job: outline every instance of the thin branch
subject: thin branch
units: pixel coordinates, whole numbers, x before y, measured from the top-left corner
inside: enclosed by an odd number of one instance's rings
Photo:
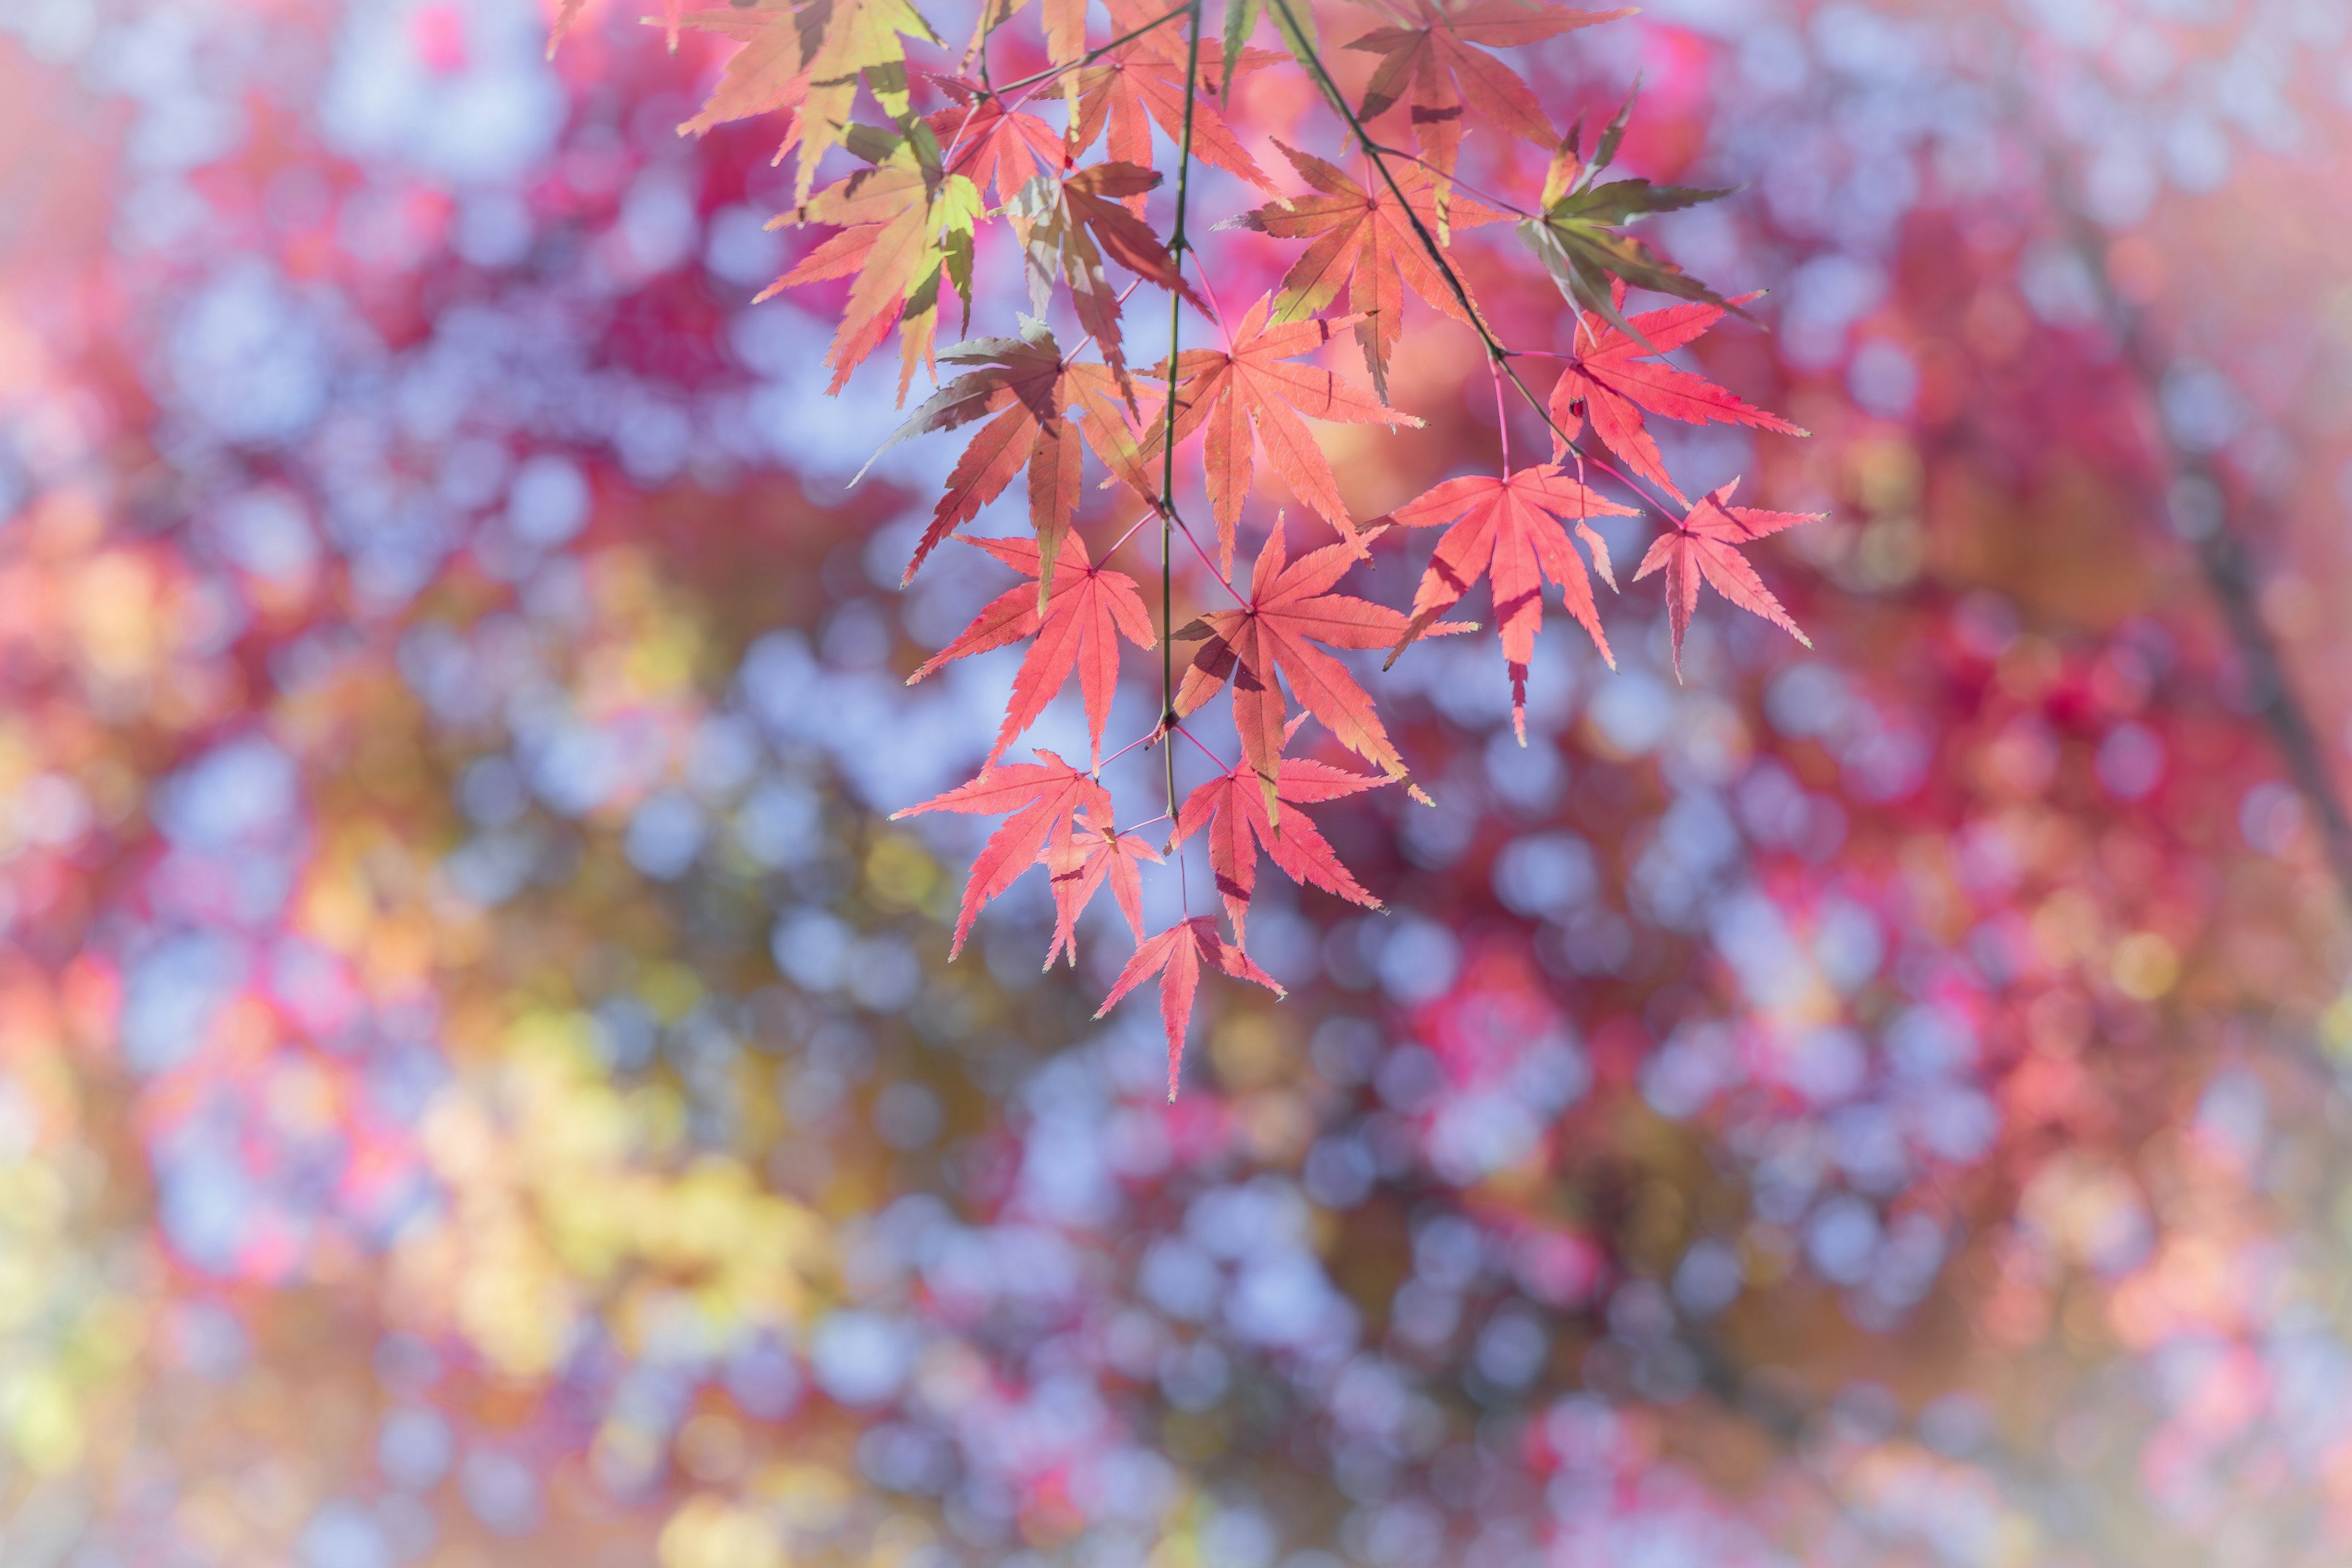
[[[1528,212],[1507,199],[1494,195],[1463,179],[1456,174],[1444,171],[1425,159],[1402,149],[1378,143],[1366,143],[1376,148],[1381,154],[1411,163],[1441,178],[1483,202],[1523,219],[1539,222],[1539,215]]]

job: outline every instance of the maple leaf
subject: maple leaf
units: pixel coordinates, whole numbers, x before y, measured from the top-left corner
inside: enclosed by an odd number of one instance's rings
[[[799,110],[809,89],[808,63],[823,44],[824,32],[833,16],[830,4],[713,9],[688,13],[680,18],[685,27],[730,37],[740,46],[730,57],[699,110],[677,128],[679,135],[704,135],[719,124],[769,113],[782,113],[790,118],[777,160],[800,141]]]
[[[1087,773],[1076,771],[1051,751],[1038,750],[1038,763],[1003,764],[928,802],[892,813],[892,820],[943,810],[973,815],[1011,814],[985,843],[974,860],[963,896],[950,957],[957,955],[981,910],[1007,889],[1045,853],[1066,853],[1074,837],[1074,817],[1082,808],[1105,820],[1110,819],[1111,803],[1108,791]]]
[[[1108,130],[1108,157],[1148,168],[1152,163],[1152,121],[1175,142],[1183,139],[1188,59],[1185,36],[1172,26],[1141,32],[1076,74],[1076,110],[1072,122],[1071,149],[1084,153]],[[1234,174],[1260,189],[1273,191],[1265,174],[1207,100],[1220,95],[1226,54],[1214,41],[1202,43],[1190,133],[1192,151],[1203,162]],[[1130,0],[1114,0],[1108,6],[1115,35],[1134,32],[1154,19],[1151,8]],[[1262,50],[1244,50],[1237,58],[1237,76],[1274,58]],[[1131,208],[1139,209],[1140,195],[1129,198]]]
[[[702,134],[721,123],[768,112],[790,116],[775,161],[798,145],[793,200],[807,203],[818,163],[825,153],[843,143],[851,127],[849,115],[862,79],[887,114],[903,122],[909,108],[902,36],[940,41],[927,21],[904,0],[810,0],[805,4],[730,7],[680,15],[675,24],[735,37],[743,45],[730,59],[700,111],[679,127],[679,134]]]
[[[1411,528],[1452,524],[1439,542],[1416,592],[1412,616],[1388,658],[1391,665],[1438,615],[1454,605],[1482,576],[1488,577],[1513,694],[1515,731],[1525,744],[1525,690],[1528,668],[1542,617],[1541,584],[1546,577],[1561,588],[1566,607],[1614,668],[1584,564],[1561,520],[1571,516],[1603,579],[1614,586],[1605,543],[1584,520],[1593,515],[1632,515],[1633,510],[1600,498],[1551,463],[1520,469],[1506,478],[1469,476],[1444,481],[1381,520]]]
[[[1522,239],[1541,260],[1569,301],[1594,313],[1653,353],[1661,352],[1622,315],[1619,282],[1727,309],[1738,307],[1654,253],[1622,227],[1643,217],[1700,205],[1731,194],[1726,190],[1657,185],[1638,177],[1599,183],[1619,147],[1634,101],[1632,94],[1603,133],[1590,164],[1581,160],[1579,148],[1580,127],[1572,127],[1554,153],[1541,196],[1542,216],[1523,219],[1518,226]]]
[[[1140,861],[1161,862],[1161,854],[1139,836],[1097,826],[1091,816],[1082,813],[1068,846],[1058,855],[1050,850],[1045,855],[1056,910],[1056,927],[1044,966],[1050,971],[1055,957],[1066,952],[1072,967],[1076,963],[1075,926],[1082,911],[1107,882],[1136,940],[1142,942]]]
[[[1555,426],[1555,458],[1562,456],[1588,414],[1600,438],[1638,472],[1661,486],[1678,501],[1688,502],[1666,471],[1659,449],[1643,425],[1643,410],[1693,424],[1728,423],[1803,437],[1807,432],[1777,416],[1757,408],[1700,375],[1640,356],[1668,352],[1694,341],[1723,318],[1725,308],[1705,303],[1690,303],[1643,312],[1631,319],[1632,332],[1621,332],[1592,312],[1582,317],[1577,342],[1592,345],[1570,359],[1549,400]],[[1757,297],[1752,293],[1727,302],[1734,308]],[[1621,311],[1624,292],[1622,283],[1612,292]]]
[[[1410,164],[1394,172],[1406,204],[1399,204],[1382,183],[1361,186],[1331,163],[1275,140],[1275,144],[1312,188],[1323,194],[1264,206],[1216,226],[1244,227],[1284,238],[1305,238],[1311,241],[1283,278],[1270,319],[1278,323],[1298,321],[1324,310],[1346,289],[1348,310],[1361,317],[1355,329],[1378,397],[1388,402],[1388,363],[1402,329],[1403,289],[1408,286],[1427,304],[1465,325],[1470,321],[1450,287],[1425,256],[1410,215],[1417,213],[1433,233],[1438,226],[1435,184],[1427,173]],[[1504,214],[1459,195],[1449,205],[1452,225],[1470,227],[1503,220]]]
[[[925,120],[947,153],[943,153],[949,171],[968,176],[978,188],[992,187],[999,204],[1009,201],[1024,184],[1042,172],[1066,167],[1069,161],[1062,134],[1040,117],[1011,108],[1003,99],[982,86],[952,77],[940,76],[932,79],[960,105],[935,111]]]
[[[1223,941],[1213,916],[1192,917],[1140,943],[1095,1016],[1101,1019],[1126,995],[1156,974],[1160,977],[1161,1012],[1169,1047],[1169,1097],[1174,1100],[1182,1051],[1202,966],[1206,963],[1234,978],[1254,982],[1284,997],[1286,990],[1256,966],[1237,945]]]
[[[1057,280],[1068,287],[1079,322],[1096,341],[1130,406],[1135,400],[1121,351],[1119,303],[1104,269],[1107,258],[1207,310],[1180,275],[1175,262],[1150,227],[1120,204],[1122,198],[1156,188],[1161,176],[1147,168],[1117,161],[1089,166],[1062,178],[1042,174],[1025,184],[1009,206],[1019,230],[1026,260],[1032,312],[1043,318]]]
[[[928,126],[918,121],[907,138],[861,125],[849,142],[874,166],[855,172],[768,226],[824,224],[843,227],[758,296],[761,301],[785,288],[855,274],[842,321],[824,361],[835,372],[827,391],[835,393],[895,326],[900,329],[902,353],[898,396],[902,405],[918,363],[933,365],[940,289],[951,281],[969,301],[973,227],[982,202],[970,179],[940,168],[938,145]]]
[[[1245,919],[1254,889],[1259,847],[1296,883],[1310,884],[1361,906],[1376,910],[1382,907],[1339,862],[1336,852],[1302,812],[1289,813],[1276,828],[1261,798],[1261,784],[1245,761],[1192,790],[1180,812],[1174,843],[1181,844],[1197,832],[1206,832],[1212,873],[1238,941],[1245,940]],[[1277,799],[1297,805],[1337,799],[1392,782],[1390,778],[1354,773],[1308,759],[1286,757],[1279,762],[1276,783]],[[1295,734],[1297,720],[1287,730]]]
[[[1082,539],[1073,531],[1063,541],[1062,563],[1041,615],[1035,594],[1024,585],[1013,588],[988,605],[956,639],[917,669],[908,681],[912,685],[950,661],[1034,637],[1014,680],[1012,700],[982,769],[993,767],[1015,738],[1029,727],[1074,674],[1078,675],[1096,766],[1118,679],[1120,636],[1143,649],[1157,646],[1149,614],[1133,578],[1090,563]],[[1029,577],[1038,577],[1043,564],[1038,544],[1027,540],[959,537]]]
[[[1231,679],[1234,717],[1244,763],[1258,778],[1269,823],[1278,822],[1279,757],[1286,736],[1286,708],[1276,674],[1287,680],[1293,696],[1343,744],[1397,780],[1405,777],[1405,766],[1361,687],[1339,660],[1314,645],[1364,649],[1386,646],[1404,632],[1406,617],[1387,606],[1328,591],[1360,557],[1353,540],[1325,546],[1289,562],[1278,519],[1254,564],[1251,599],[1240,607],[1207,615],[1175,632],[1177,640],[1206,639],[1180,684],[1174,705],[1180,718],[1197,710]],[[1472,629],[1450,625],[1437,631]]]
[[[1474,0],[1473,4],[1449,7],[1436,0],[1378,0],[1373,5],[1397,23],[1350,40],[1347,47],[1381,56],[1365,89],[1360,114],[1368,122],[1405,103],[1422,155],[1444,178],[1450,178],[1456,162],[1465,111],[1477,113],[1503,131],[1549,148],[1557,132],[1528,88],[1514,70],[1472,45],[1497,47],[1522,46],[1632,14],[1630,10],[1591,12],[1510,0]]]
[[[953,380],[917,409],[875,456],[919,434],[952,429],[989,417],[958,461],[904,574],[908,582],[938,543],[1002,492],[1025,463],[1028,468],[1031,521],[1043,554],[1036,601],[1041,610],[1050,593],[1061,542],[1080,500],[1081,438],[1111,470],[1147,498],[1154,492],[1106,365],[1065,360],[1052,332],[1038,321],[1024,321],[1021,337],[975,339],[940,353],[940,360],[980,367]]]
[[[1818,520],[1823,514],[1799,514],[1727,505],[1738,481],[1735,479],[1700,499],[1680,523],[1654,541],[1633,578],[1637,582],[1660,570],[1665,571],[1674,662],[1679,680],[1679,648],[1696,607],[1702,578],[1732,603],[1784,629],[1808,648],[1812,646],[1735,546],[1766,537],[1800,523]]]
[[[1421,419],[1394,411],[1324,368],[1282,363],[1321,347],[1355,316],[1269,324],[1273,296],[1261,296],[1234,331],[1231,349],[1185,351],[1177,357],[1177,441],[1205,426],[1204,465],[1223,569],[1230,573],[1242,505],[1253,484],[1255,447],[1263,442],[1269,461],[1296,496],[1351,540],[1355,531],[1328,461],[1300,416],[1325,421],[1421,426]],[[1167,434],[1163,420],[1150,419],[1142,447],[1147,458],[1156,455]],[[1165,380],[1169,371],[1165,360],[1150,374]]]

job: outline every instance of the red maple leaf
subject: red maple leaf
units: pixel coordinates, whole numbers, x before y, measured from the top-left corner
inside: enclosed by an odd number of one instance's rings
[[[949,75],[931,79],[956,101],[956,106],[932,112],[925,120],[944,150],[947,171],[966,175],[977,186],[992,187],[999,204],[1010,199],[1021,187],[1042,172],[1066,168],[1070,162],[1062,133],[1040,117],[1010,108],[1003,98],[978,85]]]
[[[1323,368],[1282,363],[1318,349],[1357,318],[1351,316],[1269,325],[1272,295],[1260,297],[1234,331],[1229,351],[1184,351],[1178,358],[1176,438],[1180,441],[1205,425],[1204,464],[1223,570],[1231,571],[1241,505],[1252,488],[1254,447],[1263,441],[1270,463],[1297,497],[1351,538],[1354,530],[1328,461],[1300,416],[1329,421],[1421,426],[1422,420],[1398,413]],[[1143,449],[1147,460],[1165,438],[1164,420],[1147,418]],[[1152,374],[1164,380],[1169,373],[1164,360]]]
[[[1724,317],[1725,307],[1698,301],[1647,311],[1631,319],[1640,342],[1591,312],[1583,314],[1577,342],[1585,349],[1569,360],[1549,400],[1555,426],[1555,459],[1568,450],[1561,436],[1573,439],[1586,414],[1602,440],[1637,471],[1687,504],[1665,468],[1659,449],[1643,425],[1643,410],[1693,424],[1727,423],[1802,437],[1808,433],[1777,416],[1750,405],[1723,387],[1654,358],[1696,339]],[[1728,301],[1734,309],[1758,297],[1751,293]],[[1621,310],[1625,289],[1621,281],[1614,290]]]
[[[1054,752],[1039,750],[1039,763],[1003,764],[926,803],[893,813],[892,820],[939,810],[975,815],[1013,814],[988,839],[974,860],[961,902],[950,958],[958,953],[979,911],[1047,853],[1065,853],[1072,841],[1074,816],[1081,809],[1108,821],[1113,809],[1108,791],[1089,774],[1072,768]]]
[[[1206,639],[1186,671],[1174,703],[1180,718],[1199,710],[1230,679],[1234,683],[1233,710],[1244,764],[1259,778],[1268,819],[1278,822],[1277,792],[1286,711],[1277,676],[1284,678],[1303,707],[1350,751],[1379,766],[1392,779],[1403,779],[1406,769],[1363,689],[1339,660],[1314,645],[1364,649],[1387,646],[1405,632],[1405,616],[1388,606],[1328,591],[1359,558],[1353,541],[1327,545],[1289,563],[1278,519],[1253,567],[1251,597],[1244,606],[1208,614],[1174,633],[1178,640]],[[1467,626],[1434,628],[1441,631],[1471,629]]]
[[[1082,813],[1067,847],[1058,854],[1049,848],[1045,855],[1056,910],[1056,927],[1044,966],[1050,971],[1055,957],[1066,952],[1073,967],[1076,963],[1075,925],[1082,911],[1107,882],[1136,940],[1142,941],[1140,861],[1161,862],[1161,854],[1139,836],[1097,826],[1091,816]]]
[[[1382,907],[1339,862],[1336,852],[1302,812],[1286,815],[1278,831],[1265,808],[1258,779],[1244,762],[1192,790],[1180,813],[1174,842],[1181,844],[1197,832],[1206,831],[1212,873],[1238,940],[1245,941],[1245,919],[1255,888],[1255,867],[1259,847],[1295,882],[1312,885],[1369,909]],[[1353,773],[1307,758],[1283,758],[1277,766],[1276,797],[1296,805],[1337,799],[1391,783],[1389,778]]]
[[[1072,123],[1071,152],[1082,154],[1108,129],[1108,158],[1147,167],[1152,164],[1152,121],[1175,142],[1183,137],[1188,63],[1186,36],[1174,26],[1160,26],[1132,37],[1076,74],[1077,106]],[[1262,190],[1273,190],[1265,174],[1213,106],[1223,84],[1223,50],[1217,42],[1202,42],[1190,134],[1192,152],[1204,162],[1235,174]],[[1114,35],[1132,33],[1155,20],[1154,8],[1128,0],[1113,0],[1108,8]],[[1238,71],[1244,72],[1275,58],[1265,50],[1243,50]]]
[[[1633,578],[1637,582],[1658,571],[1665,571],[1675,667],[1679,679],[1679,649],[1697,601],[1702,578],[1731,602],[1785,629],[1807,648],[1812,646],[1736,547],[1823,515],[1783,512],[1727,505],[1738,481],[1735,479],[1699,500],[1681,522],[1654,541]]]
[[[1382,56],[1365,90],[1360,114],[1367,122],[1405,103],[1422,155],[1447,177],[1455,165],[1465,111],[1477,113],[1507,132],[1549,150],[1559,138],[1528,87],[1512,69],[1471,45],[1503,47],[1533,44],[1568,31],[1631,15],[1632,11],[1590,12],[1511,0],[1482,0],[1452,8],[1434,0],[1374,0],[1374,5],[1397,22],[1350,41],[1347,47]]]
[[[1560,520],[1572,516],[1604,580],[1614,585],[1605,543],[1584,520],[1594,515],[1633,515],[1633,510],[1600,498],[1549,463],[1521,469],[1505,479],[1474,475],[1444,481],[1382,520],[1412,528],[1453,523],[1439,542],[1417,589],[1412,616],[1390,656],[1390,664],[1436,616],[1454,605],[1483,576],[1489,577],[1498,627],[1513,688],[1515,730],[1525,742],[1525,683],[1542,616],[1541,584],[1547,577],[1562,589],[1564,605],[1613,666],[1583,563]]]
[[[1013,683],[1013,697],[982,769],[993,767],[1014,739],[1030,726],[1075,672],[1078,676],[1097,766],[1118,672],[1118,637],[1146,649],[1157,645],[1150,617],[1135,581],[1127,574],[1091,564],[1080,535],[1070,531],[1063,539],[1060,564],[1041,615],[1036,595],[1024,585],[1008,591],[986,606],[954,641],[919,667],[908,679],[910,686],[952,660],[1034,637]],[[1029,577],[1038,577],[1043,563],[1038,545],[1031,540],[959,537]]]
[[[1279,998],[1287,993],[1260,969],[1236,945],[1222,941],[1213,916],[1192,917],[1140,943],[1096,1016],[1104,1017],[1116,1004],[1154,974],[1160,975],[1161,1012],[1169,1047],[1169,1098],[1174,1100],[1181,1058],[1203,963],[1235,978],[1248,980],[1272,990]]]
[[[1355,328],[1377,395],[1386,402],[1388,363],[1402,330],[1403,289],[1408,285],[1430,306],[1466,325],[1469,321],[1451,289],[1424,254],[1405,204],[1399,203],[1381,181],[1360,186],[1332,164],[1276,140],[1275,144],[1319,195],[1294,198],[1287,206],[1274,203],[1231,220],[1229,224],[1285,238],[1305,238],[1311,241],[1285,275],[1274,304],[1273,321],[1288,323],[1326,310],[1346,289],[1348,310],[1362,317]],[[1434,236],[1440,226],[1434,183],[1426,172],[1409,164],[1392,171],[1411,209]],[[1455,197],[1446,215],[1454,227],[1501,222],[1504,215],[1468,198]]]
[[[875,455],[921,433],[958,428],[983,417],[995,416],[975,435],[954,468],[904,575],[908,581],[934,547],[1003,491],[1024,463],[1028,468],[1031,523],[1043,550],[1039,600],[1045,598],[1064,535],[1080,500],[1080,437],[1104,463],[1142,494],[1152,493],[1134,437],[1118,402],[1111,372],[1106,365],[1065,360],[1050,330],[1030,321],[1018,339],[984,338],[969,341],[940,354],[944,361],[980,367],[952,381],[919,406]]]

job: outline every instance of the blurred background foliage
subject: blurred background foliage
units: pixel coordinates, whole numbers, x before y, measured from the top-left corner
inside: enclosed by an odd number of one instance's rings
[[[1687,434],[1675,471],[1830,516],[1759,553],[1815,647],[1716,614],[1695,627],[1675,683],[1653,598],[1606,605],[1618,672],[1549,632],[1521,750],[1491,647],[1430,646],[1376,689],[1440,811],[1366,796],[1325,816],[1385,915],[1266,887],[1252,947],[1292,996],[1214,995],[1171,1106],[1147,1006],[1090,1019],[1129,942],[1114,921],[1083,927],[1081,969],[1039,975],[1049,900],[1022,889],[949,966],[946,927],[975,825],[886,820],[969,772],[991,735],[1011,656],[902,685],[1002,582],[949,560],[895,591],[944,456],[910,446],[843,488],[894,422],[887,367],[818,396],[825,299],[749,303],[807,241],[761,227],[788,199],[759,123],[677,138],[719,57],[593,6],[554,64],[521,0],[37,0],[0,13],[0,1558],[16,1565],[1159,1564],[1164,1568],[2338,1563],[2352,1541],[2352,1185],[2345,1167],[2352,644],[2343,619],[2352,480],[2351,15],[2321,0],[1665,1],[1528,56],[1558,119],[1647,84],[1625,159],[1652,176],[1745,184],[1735,202],[1662,220],[1661,246],[1715,283],[1774,292],[1704,349],[1709,374],[1814,431],[1807,443]],[[1486,451],[1494,418],[1473,340],[1433,324],[1407,337],[1396,380],[1426,431],[1324,430],[1352,504],[1368,516]],[[1461,250],[1508,336],[1565,342],[1559,299],[1500,231]],[[1235,90],[1260,134],[1311,112],[1306,89],[1265,72]],[[1286,257],[1234,237],[1236,279],[1270,283]],[[1472,141],[1484,179],[1539,179],[1536,165]]]

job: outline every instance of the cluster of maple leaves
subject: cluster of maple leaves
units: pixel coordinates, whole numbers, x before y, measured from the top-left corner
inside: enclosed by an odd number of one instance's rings
[[[1106,885],[1139,943],[1103,1007],[1157,977],[1169,1042],[1171,1095],[1203,968],[1280,991],[1243,946],[1260,853],[1292,879],[1377,909],[1301,808],[1394,782],[1421,794],[1341,649],[1402,652],[1422,637],[1477,629],[1442,616],[1486,580],[1524,742],[1524,690],[1547,584],[1608,657],[1590,574],[1616,587],[1608,548],[1590,519],[1654,510],[1665,523],[1634,575],[1664,573],[1676,658],[1702,583],[1802,638],[1738,547],[1805,519],[1730,504],[1731,486],[1691,501],[1676,488],[1643,421],[1651,416],[1802,433],[1664,358],[1748,302],[1721,298],[1626,232],[1637,219],[1724,195],[1610,175],[1633,100],[1583,153],[1581,120],[1563,135],[1523,79],[1493,53],[1626,16],[1513,0],[1364,0],[1380,23],[1343,46],[1378,58],[1354,102],[1334,79],[1308,0],[1227,0],[1221,39],[1202,37],[1202,5],[1104,0],[1108,36],[1090,45],[1087,0],[1039,0],[1047,68],[1007,83],[991,79],[989,48],[1026,0],[986,0],[959,68],[922,69],[907,58],[908,41],[942,42],[908,0],[761,0],[664,18],[740,43],[688,132],[757,115],[781,121],[776,160],[795,153],[794,205],[774,225],[834,228],[764,293],[824,279],[852,279],[827,362],[834,392],[897,331],[902,405],[919,370],[953,373],[887,443],[973,426],[908,568],[908,578],[951,536],[985,552],[1024,577],[916,674],[1014,643],[1027,647],[1003,722],[977,778],[902,815],[948,811],[1004,817],[974,860],[954,936],[959,951],[982,908],[1034,867],[1050,878],[1057,921],[1045,963],[1075,952],[1075,922]],[[1390,401],[1407,292],[1481,341],[1501,396],[1506,376],[1551,429],[1551,461],[1448,479],[1377,519],[1352,518],[1309,422],[1420,425]],[[1573,354],[1515,352],[1497,340],[1449,257],[1454,234],[1517,216],[1520,237],[1580,311]],[[1161,654],[1160,720],[1128,747],[1190,745],[1213,773],[1179,801],[1171,756],[1163,844],[1122,827],[1100,770],[1124,645]],[[1236,176],[1267,199],[1220,224],[1304,244],[1276,289],[1228,321],[1199,261],[1187,177],[1193,158]],[[1269,138],[1307,190],[1286,195],[1226,118],[1234,79],[1269,68],[1304,71],[1362,163],[1362,175]],[[949,294],[969,331],[978,232],[1006,223],[1023,258],[1030,310],[1013,335],[938,343]],[[1544,188],[1531,209],[1462,186],[1458,154],[1474,121],[1550,154]],[[1140,868],[1203,837],[1223,915],[1193,913],[1147,937]],[[1443,527],[1408,612],[1336,591],[1389,531]],[[1262,455],[1298,504],[1338,537],[1293,558],[1280,517],[1268,526],[1244,594],[1231,578]],[[1042,749],[1024,763],[1004,754],[1076,675],[1090,738],[1084,767]],[[1145,284],[1169,297],[1174,347],[1157,365],[1130,365],[1121,328],[1125,304]],[[1228,596],[1225,605],[1173,626],[1171,554],[1181,533]],[[1175,448],[1199,436],[1215,555],[1174,505]],[[1153,521],[1161,535],[1161,623],[1112,555]],[[976,538],[956,532],[1025,473],[1030,539]],[[1090,451],[1120,498],[1107,546],[1091,548],[1076,530]],[[1156,127],[1177,149],[1174,222],[1166,238],[1148,219]],[[1240,757],[1228,765],[1187,728],[1206,703],[1227,690]],[[1360,773],[1289,753],[1309,721],[1378,772]],[[1305,359],[1345,335],[1357,345],[1369,387]],[[1181,346],[1182,306],[1214,322],[1223,347]],[[1538,358],[1561,363],[1549,399],[1538,399],[1518,367]],[[819,188],[819,163],[837,149],[862,166]],[[1069,349],[1046,322],[1059,299],[1082,339]],[[1628,315],[1629,285],[1682,302]],[[1380,139],[1391,123],[1410,129],[1412,152]],[[1596,493],[1596,472],[1640,505]],[[1178,677],[1174,645],[1197,645]],[[1255,47],[1263,22],[1282,48]]]

